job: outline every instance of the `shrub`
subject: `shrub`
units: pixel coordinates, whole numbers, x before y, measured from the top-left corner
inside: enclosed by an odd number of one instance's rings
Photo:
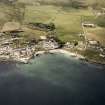
[[[78,8],[76,9],[81,8],[87,8],[88,7],[87,3],[81,0],[73,0],[72,3],[72,7],[74,8]]]
[[[96,24],[101,27],[105,27],[105,15],[102,15],[96,18]]]

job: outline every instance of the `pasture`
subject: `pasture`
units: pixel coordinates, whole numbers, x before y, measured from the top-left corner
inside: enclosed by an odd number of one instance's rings
[[[37,22],[48,23],[52,22],[56,25],[57,33],[58,38],[59,38],[63,41],[82,40],[81,39],[78,35],[78,34],[82,33],[81,21],[81,17],[84,16],[93,16],[92,12],[91,11],[87,9],[85,10],[80,9],[76,10],[78,9],[68,8],[64,8],[59,6],[57,7],[58,6],[49,5],[45,5],[35,6],[37,5],[29,6],[29,5],[26,7],[25,18],[24,22],[26,23],[31,22]]]

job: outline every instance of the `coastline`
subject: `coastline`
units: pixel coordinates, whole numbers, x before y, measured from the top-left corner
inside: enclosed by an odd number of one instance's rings
[[[68,56],[69,57],[73,57],[75,59],[81,60],[85,62],[87,62],[93,64],[101,65],[105,66],[105,63],[96,61],[94,60],[89,59],[80,54],[71,52],[64,49],[52,49],[54,50],[44,51],[38,51],[36,54],[40,55],[38,56],[49,53],[50,54],[64,54]]]
[[[79,54],[78,54],[71,52],[68,51],[63,49],[52,49],[54,50],[44,51],[39,51],[35,53],[35,56],[38,56],[49,53],[50,54],[64,54],[68,56],[74,57],[76,59],[85,59],[85,57]]]
[[[63,49],[57,49],[53,50],[50,50],[49,53],[59,53],[67,55],[73,57],[77,59],[85,59],[85,57],[79,54],[74,53]]]
[[[46,54],[64,54],[68,56],[69,57],[73,57],[75,59],[81,60],[85,62],[87,62],[93,64],[101,65],[105,66],[105,64],[103,62],[99,62],[94,60],[89,59],[80,54],[73,52],[68,51],[64,49],[51,49],[53,50],[43,51],[39,51],[35,52],[33,57],[20,58],[16,59],[18,58],[14,58],[14,59],[7,56],[0,56],[1,60],[0,58],[0,62],[9,62],[7,61],[21,63],[26,64],[30,63],[30,60],[36,57]]]

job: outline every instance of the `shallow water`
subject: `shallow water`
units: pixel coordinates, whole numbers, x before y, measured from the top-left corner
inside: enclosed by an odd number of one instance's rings
[[[76,60],[71,57],[66,56],[62,54],[56,55],[52,55],[48,54],[50,55],[44,55],[40,57],[38,57],[33,60],[32,60],[30,64],[21,64],[5,63],[1,63],[0,66],[0,105],[105,105],[105,69],[103,66],[88,64],[90,63],[85,63],[82,61]]]

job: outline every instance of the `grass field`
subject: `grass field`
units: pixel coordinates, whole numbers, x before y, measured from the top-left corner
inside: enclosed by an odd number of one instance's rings
[[[60,39],[64,41],[79,40],[81,40],[79,36],[77,35],[80,33],[82,33],[81,22],[81,17],[84,16],[91,16],[93,15],[91,11],[89,10],[78,10],[70,8],[66,8],[49,5],[45,6],[46,5],[42,6],[42,5],[40,6],[27,6],[26,9],[25,18],[25,22],[39,22],[48,23],[53,22],[56,26],[57,30],[57,34]]]
[[[88,28],[87,30],[89,33],[87,36],[87,37],[98,41],[101,42],[102,45],[105,46],[105,28],[97,27],[98,28],[94,28],[92,29]]]
[[[83,40],[77,35],[83,32],[81,25],[81,19],[83,19],[87,21],[93,21],[94,19],[94,17],[92,11],[89,9],[74,9],[69,7],[63,7],[51,5],[38,5],[40,6],[32,5],[27,5],[25,11],[25,15],[24,22],[26,23],[33,22],[37,22],[48,23],[52,22],[56,25],[56,29],[58,38],[65,42],[70,41],[77,40]],[[87,30],[90,34],[91,32],[90,36],[87,37],[92,38],[98,40],[104,45],[105,45],[105,39],[102,37],[105,37],[105,29],[100,28],[97,28],[93,29],[89,29]],[[0,25],[4,25],[2,24],[10,20],[9,18],[10,18],[9,14],[12,14],[12,8],[9,6],[2,4],[0,4]],[[29,30],[29,33],[27,30],[27,35],[25,36],[34,37],[39,37],[41,35],[45,35],[45,33],[37,31]]]
[[[4,22],[8,21],[8,16],[7,12],[11,13],[10,12],[10,9],[12,9],[8,6],[3,5],[5,4],[0,4],[0,26],[3,25]]]

